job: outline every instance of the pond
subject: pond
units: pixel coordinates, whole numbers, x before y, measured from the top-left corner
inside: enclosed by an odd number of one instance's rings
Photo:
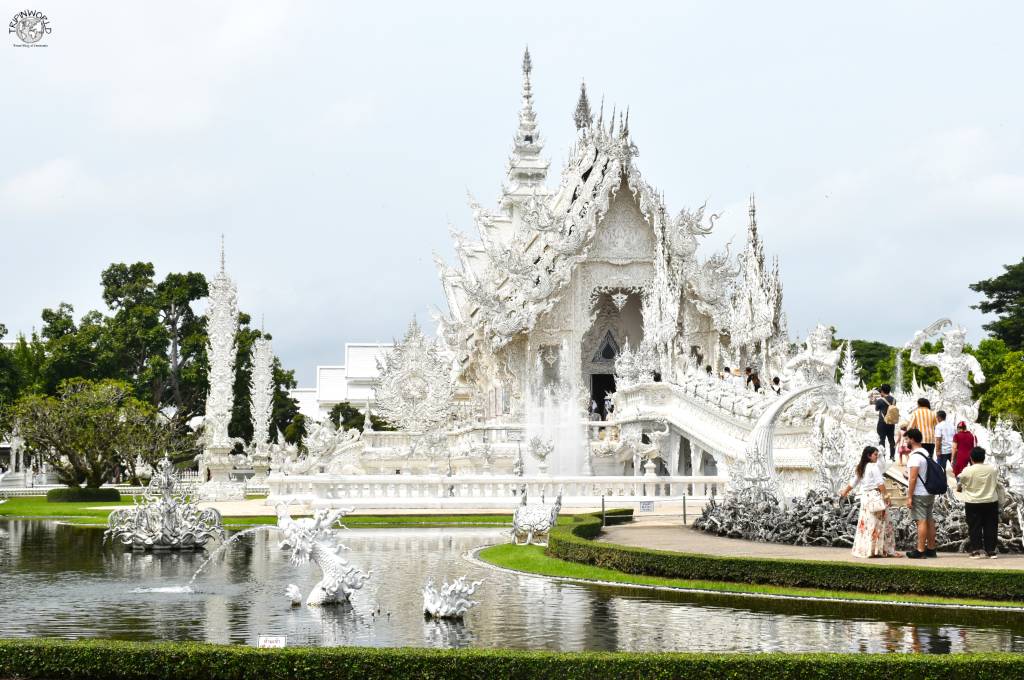
[[[493,570],[468,561],[464,556],[476,547],[508,540],[505,529],[358,529],[344,532],[347,559],[360,568],[372,570],[372,578],[348,605],[324,609],[292,608],[283,591],[292,582],[306,594],[320,576],[314,565],[291,567],[274,531],[258,531],[237,541],[196,579],[194,592],[151,592],[185,585],[207,554],[140,554],[103,544],[101,529],[70,526],[51,520],[2,520],[0,526],[0,637],[94,637],[139,640],[182,640],[254,644],[258,635],[286,635],[289,645],[334,645],[510,648],[556,650],[689,651],[785,651],[960,652],[1024,650],[1024,616],[1003,612],[806,602],[655,591],[571,583]],[[437,582],[465,574],[486,581],[474,597],[482,603],[470,611],[463,624],[424,620],[420,589],[430,576]]]

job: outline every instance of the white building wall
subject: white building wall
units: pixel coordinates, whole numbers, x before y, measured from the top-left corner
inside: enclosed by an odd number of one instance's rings
[[[290,391],[290,395],[299,402],[299,409],[306,417],[319,420],[327,417],[331,409],[335,404],[346,401],[363,410],[368,399],[374,406],[374,388],[379,376],[377,365],[378,360],[383,362],[386,352],[393,347],[393,343],[345,343],[345,364],[317,366],[315,387],[299,387]]]

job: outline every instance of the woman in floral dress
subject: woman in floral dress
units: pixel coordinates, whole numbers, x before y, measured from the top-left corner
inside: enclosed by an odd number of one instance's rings
[[[887,495],[881,469],[878,463],[878,449],[869,445],[864,450],[851,482],[840,492],[840,496],[845,497],[855,488],[859,488],[858,493],[861,502],[852,552],[854,556],[867,558],[886,557],[901,557],[895,550],[895,534],[892,518],[890,514],[891,502]]]

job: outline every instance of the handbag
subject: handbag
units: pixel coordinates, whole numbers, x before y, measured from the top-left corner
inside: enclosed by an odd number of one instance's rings
[[[877,514],[884,512],[887,508],[886,504],[880,493],[876,490],[866,494],[862,497],[862,506],[866,511]]]

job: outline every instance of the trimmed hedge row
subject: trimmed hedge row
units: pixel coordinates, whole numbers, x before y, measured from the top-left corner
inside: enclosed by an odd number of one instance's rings
[[[46,494],[47,501],[52,502],[118,502],[122,499],[118,489],[107,487],[96,488],[82,487],[69,487],[48,490]]]
[[[599,515],[578,516],[577,523],[555,528],[550,534],[547,554],[563,560],[603,567],[631,574],[676,578],[876,593],[902,593],[991,600],[1024,600],[1024,575],[1020,571],[952,568],[931,568],[786,559],[719,556],[653,550],[592,541],[601,532],[601,520]]]
[[[969,677],[973,680],[1004,680],[1024,674],[1024,655],[1010,653],[949,655],[797,654],[610,653],[563,653],[473,649],[461,650],[355,648],[351,647],[261,650],[250,647],[187,643],[137,643],[113,641],[0,640],[0,677],[114,680],[237,680],[242,678],[319,680],[349,678],[364,680],[418,678],[453,680],[464,678],[560,679],[621,678],[712,680],[731,678],[769,677],[776,680],[842,677],[846,680],[886,677],[919,680]]]

